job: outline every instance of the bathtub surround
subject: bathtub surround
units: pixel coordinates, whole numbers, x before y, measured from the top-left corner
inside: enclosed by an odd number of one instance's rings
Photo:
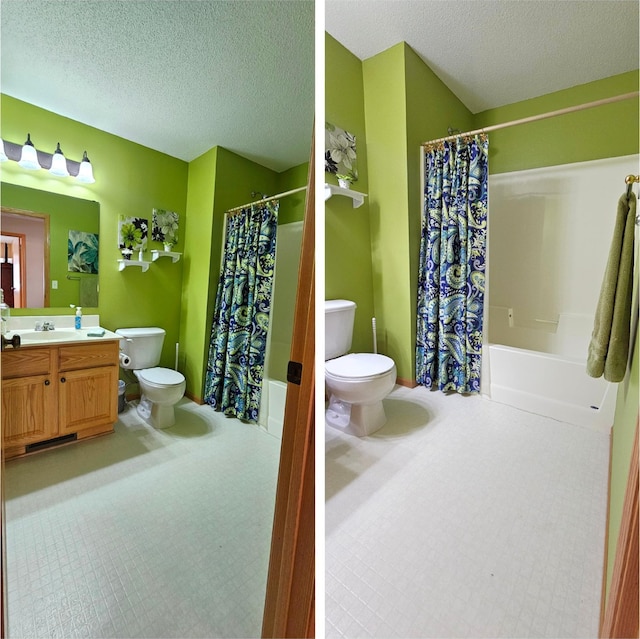
[[[633,276],[634,242],[636,219],[636,195],[631,192],[622,195],[618,202],[614,231],[595,316],[594,328],[588,352],[587,371],[589,375],[596,378],[602,375],[610,382],[619,382],[623,380],[627,369],[631,323],[631,312]]]
[[[219,280],[213,318],[205,387],[205,401],[216,410],[254,423],[258,422],[270,314],[276,247],[279,202],[275,200],[250,206],[228,215],[223,264]]]
[[[484,347],[483,362],[488,372],[487,381],[483,383],[483,393],[495,401],[575,425],[609,433],[614,420],[617,387],[601,378],[595,379],[586,375],[584,354],[581,359],[574,359],[561,355],[493,344]]]
[[[425,387],[461,393],[479,393],[482,354],[486,248],[488,180],[488,140],[486,136],[476,136],[472,139],[461,138],[425,149],[425,204],[421,227],[420,266],[418,277],[416,364],[416,381]]]
[[[265,363],[265,376],[263,380],[259,418],[259,424],[276,437],[280,439],[282,435],[284,412],[287,390],[287,368],[291,353],[298,272],[300,260],[303,225],[302,220],[278,225],[277,240],[271,311],[267,341]],[[279,223],[288,200],[296,195],[281,199],[278,215]]]
[[[303,228],[303,221],[278,224],[277,240],[271,310],[267,346],[267,352],[265,366],[266,376],[271,379],[286,383],[288,362],[290,358],[291,344],[293,332],[295,305],[297,285],[297,276],[300,259]],[[287,198],[280,201],[280,209],[278,213],[279,222]]]
[[[624,187],[624,176],[638,164],[638,155],[631,155],[492,175],[489,180],[488,317],[484,364],[486,381],[482,391],[496,400],[575,424],[608,431],[613,422],[617,388],[602,378],[594,379],[586,374],[588,352],[600,284],[607,260],[608,242],[613,233],[615,218],[611,207]],[[596,182],[599,189],[590,188]]]

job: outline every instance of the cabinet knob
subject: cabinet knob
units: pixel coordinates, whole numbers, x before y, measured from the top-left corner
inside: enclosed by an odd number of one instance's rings
[[[44,381],[44,385],[47,386],[51,385],[50,384],[50,379],[49,381],[48,379]]]
[[[66,382],[66,378],[64,377],[63,377],[60,379],[61,383],[65,383]]]

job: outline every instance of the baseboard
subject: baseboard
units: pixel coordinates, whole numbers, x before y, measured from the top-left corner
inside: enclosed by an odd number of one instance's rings
[[[410,388],[414,388],[418,386],[418,385],[415,381],[415,380],[397,377],[396,380],[396,384],[405,387]]]
[[[187,391],[184,396],[191,400],[200,405],[202,405],[205,403],[203,399]]]

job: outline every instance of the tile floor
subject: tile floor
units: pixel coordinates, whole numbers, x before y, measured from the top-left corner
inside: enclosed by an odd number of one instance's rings
[[[397,387],[384,403],[389,422],[372,437],[358,439],[326,426],[326,557],[325,576],[326,636],[353,639],[360,637],[597,637],[602,576],[608,464],[608,436],[482,399]]]
[[[7,529],[8,617],[10,638],[251,637],[260,637],[280,447],[280,441],[259,428],[220,415],[207,407],[183,399],[177,408],[177,425],[161,432],[144,425],[130,405],[122,415],[113,434],[6,463],[4,478]]]

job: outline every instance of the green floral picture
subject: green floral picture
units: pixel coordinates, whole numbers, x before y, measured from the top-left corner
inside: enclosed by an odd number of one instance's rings
[[[123,216],[120,216],[119,225],[119,249],[125,258],[129,258],[134,251],[144,251],[147,245],[148,227],[148,220],[143,218]]]
[[[178,243],[178,224],[179,217],[178,213],[161,209],[153,209],[152,218],[152,233],[151,240],[162,242],[168,248],[172,247]]]
[[[68,247],[68,271],[74,272],[94,274],[98,274],[98,267],[99,247],[98,234],[69,230]]]

